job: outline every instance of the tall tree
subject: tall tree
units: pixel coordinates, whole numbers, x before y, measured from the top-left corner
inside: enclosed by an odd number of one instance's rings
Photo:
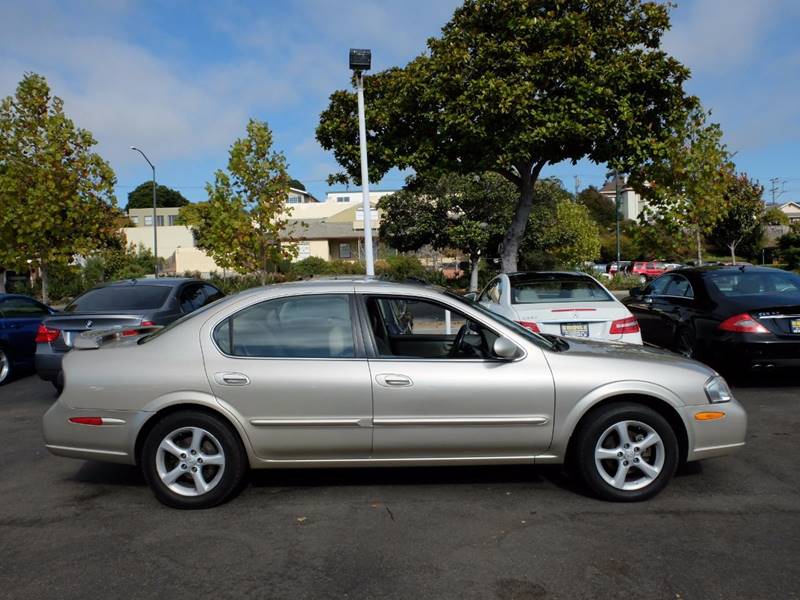
[[[516,186],[516,198],[511,202],[512,216],[502,238],[500,252],[504,271],[516,270],[518,253],[534,202],[534,184],[545,165],[588,158],[597,163],[610,162],[622,171],[643,161],[666,140],[697,100],[684,94],[683,85],[690,71],[660,48],[661,38],[669,26],[669,4],[637,0],[466,0],[444,27],[440,37],[428,40],[428,50],[403,68],[394,68],[365,77],[370,179],[376,182],[392,167],[412,168],[418,173],[449,171],[463,173],[493,171]],[[322,114],[316,137],[324,148],[331,149],[345,172],[334,179],[360,181],[355,93],[337,90]]]
[[[153,204],[153,191],[152,180],[143,182],[128,194],[128,203],[125,209],[126,211],[136,208],[152,208]],[[156,203],[157,207],[181,207],[189,204],[189,201],[178,191],[163,185],[156,185]]]
[[[731,256],[732,263],[736,265],[736,250],[741,245],[749,246],[750,253],[759,243],[763,235],[763,221],[764,205],[762,199],[764,188],[759,183],[748,178],[746,174],[730,174],[725,192],[726,209],[724,215],[715,224],[710,234],[711,240],[720,245],[728,248]]]
[[[250,120],[247,126],[247,136],[234,142],[229,151],[228,173],[218,169],[215,175],[215,181],[206,185],[209,201],[184,206],[180,212],[180,222],[192,227],[197,245],[208,252],[219,266],[233,269],[242,274],[257,273],[262,284],[266,283],[271,266],[294,254],[294,247],[281,245],[280,233],[287,223],[284,205],[289,189],[289,178],[284,155],[272,149],[273,135],[266,122]]]
[[[491,240],[501,235],[504,228],[504,220],[501,216],[510,199],[515,193],[514,187],[503,178],[494,173],[461,175],[450,173],[428,180],[419,178],[410,182],[406,189],[381,199],[379,206],[384,212],[381,224],[380,237],[388,242],[390,246],[402,251],[417,250],[426,245],[439,249],[451,249],[461,251],[470,258],[470,291],[476,291],[478,284],[478,267],[481,256],[486,254]]]
[[[596,187],[591,186],[579,192],[577,196],[577,202],[585,206],[597,224],[604,228],[611,228],[615,223],[616,216],[615,211],[615,202],[611,199],[599,192]]]
[[[662,227],[687,230],[694,236],[697,263],[701,265],[703,258],[703,239],[724,215],[727,207],[725,193],[733,165],[730,161],[730,155],[722,141],[722,131],[718,124],[708,123],[708,114],[699,107],[690,113],[676,136],[662,144],[655,158],[634,170],[631,176],[632,186],[649,201],[649,206],[642,218],[651,219]]]
[[[62,100],[53,95],[44,77],[29,72],[18,84],[15,95],[5,98],[0,106],[0,264],[10,268],[25,266],[29,259],[41,271],[43,300],[48,302],[48,268],[55,264],[67,264],[76,253],[86,255],[99,248],[119,244],[118,217],[113,191],[115,176],[108,163],[90,149],[97,143],[91,133],[78,127],[65,115]]]

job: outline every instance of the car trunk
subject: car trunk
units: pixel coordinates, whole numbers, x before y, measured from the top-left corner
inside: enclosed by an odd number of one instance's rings
[[[592,303],[576,302],[560,304],[556,307],[552,306],[538,307],[534,304],[518,304],[514,306],[520,321],[536,323],[541,332],[555,335],[573,337],[587,337],[599,340],[622,340],[622,334],[610,334],[611,325],[613,321],[627,318],[631,316],[626,308],[614,302]]]
[[[793,304],[782,306],[770,306],[749,311],[749,312],[772,333],[781,337],[794,338],[800,338],[800,305]]]
[[[142,316],[134,314],[114,313],[106,313],[102,314],[94,313],[73,313],[69,314],[60,314],[47,318],[45,322],[46,327],[60,330],[61,334],[52,345],[54,350],[64,351],[72,347],[74,336],[91,329],[105,329],[133,327],[142,324]]]

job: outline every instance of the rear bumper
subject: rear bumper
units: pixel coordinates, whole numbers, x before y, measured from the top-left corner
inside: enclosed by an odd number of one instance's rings
[[[37,373],[42,379],[55,383],[59,381],[62,368],[62,363],[65,353],[57,352],[53,351],[48,344],[38,344],[34,360]]]
[[[731,454],[745,446],[747,426],[747,415],[742,405],[734,399],[729,402],[722,403],[687,406],[682,409],[684,421],[690,427],[687,460],[691,461]],[[725,413],[723,418],[716,420],[699,420],[695,418],[696,414],[707,411],[719,411]]]
[[[771,339],[758,340],[755,335],[741,337],[740,339],[722,340],[715,342],[712,346],[712,356],[719,357],[721,367],[730,366],[752,370],[777,367],[800,367],[800,341],[784,340],[770,336]]]
[[[128,464],[136,464],[135,452],[136,438],[142,426],[152,413],[144,411],[115,411],[92,409],[74,409],[68,406],[61,400],[57,400],[45,414],[43,418],[43,434],[46,447],[52,454],[73,458]],[[68,418],[81,416],[101,417],[107,420],[109,424],[97,425],[86,425],[71,423]]]

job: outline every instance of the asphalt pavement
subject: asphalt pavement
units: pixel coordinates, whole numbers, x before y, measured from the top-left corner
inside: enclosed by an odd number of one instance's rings
[[[800,381],[761,382],[734,391],[750,413],[748,444],[739,454],[688,467],[653,501],[631,505],[613,504],[586,497],[555,467],[481,467],[270,471],[255,473],[239,498],[213,510],[189,512],[165,508],[155,501],[135,468],[58,458],[47,454],[40,434],[40,417],[55,398],[51,386],[29,376],[0,389],[0,599],[157,598],[307,598],[612,599],[800,599],[800,436]]]

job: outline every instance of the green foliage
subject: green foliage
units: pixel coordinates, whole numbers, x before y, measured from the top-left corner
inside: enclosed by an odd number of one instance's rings
[[[587,158],[597,163],[613,162],[618,167],[640,164],[670,138],[696,100],[686,96],[682,87],[690,72],[660,48],[661,38],[669,26],[669,4],[629,0],[466,0],[443,28],[441,37],[428,40],[428,50],[402,68],[394,68],[365,77],[370,180],[377,181],[392,167],[411,168],[422,174],[446,172],[497,172],[517,187],[516,199],[510,201],[512,217],[504,233],[501,251],[504,270],[513,270],[533,205],[533,185],[544,165]],[[332,151],[344,171],[333,179],[360,181],[360,171],[355,94],[346,90],[334,92],[317,128],[317,138],[324,148]]]
[[[693,243],[691,233],[683,229],[678,229],[664,225],[663,221],[657,220],[647,223],[627,222],[625,229],[630,238],[632,251],[628,254],[622,254],[623,258],[630,259],[641,259],[645,260],[654,259],[677,260],[683,261],[693,257]]]
[[[590,186],[579,193],[577,197],[577,201],[588,209],[591,216],[596,223],[602,228],[608,229],[614,227],[616,222],[615,205],[614,200],[610,199],[599,192],[596,187]]]
[[[15,94],[4,99],[0,105],[0,264],[7,268],[25,267],[29,258],[42,269],[44,301],[48,300],[48,271],[54,265],[66,266],[75,254],[88,255],[99,248],[121,245],[121,239],[118,230],[120,215],[116,208],[113,191],[115,176],[109,165],[97,154],[91,151],[96,142],[91,133],[76,126],[64,113],[62,100],[53,95],[44,77],[34,74],[26,74],[18,85]]]
[[[790,222],[788,215],[782,211],[776,206],[771,206],[764,211],[763,221],[765,225],[778,226],[788,226]]]
[[[397,255],[382,260],[376,261],[375,266],[376,275],[388,279],[395,281],[421,281],[438,285],[446,285],[446,280],[441,272],[428,269],[415,256]]]
[[[736,264],[736,254],[737,248],[743,248],[748,256],[758,255],[760,248],[760,244],[763,234],[764,205],[762,200],[763,186],[750,179],[744,174],[735,175],[731,174],[728,178],[725,194],[726,206],[724,214],[715,224],[709,235],[710,240],[720,247],[726,247],[729,251],[733,264]]]
[[[273,135],[266,123],[250,120],[247,126],[247,137],[235,141],[229,152],[228,173],[218,169],[213,183],[207,184],[208,202],[187,205],[181,209],[179,222],[191,226],[197,245],[208,253],[219,266],[245,274],[256,273],[262,283],[266,283],[270,272],[274,271],[277,263],[294,255],[296,247],[281,244],[280,233],[287,223],[284,213],[284,202],[289,189],[289,179],[284,154],[272,150]]]
[[[564,198],[556,200],[555,207],[543,202],[538,203],[531,214],[531,222],[537,226],[528,228],[523,245],[521,263],[524,270],[533,270],[558,268],[576,268],[585,262],[596,258],[600,251],[600,238],[597,225],[592,219],[587,208]]]
[[[795,270],[800,268],[800,228],[794,227],[790,232],[780,237],[777,243],[779,256],[789,269]]]
[[[152,208],[153,204],[153,197],[152,180],[145,181],[128,194],[128,202],[125,211],[136,208]],[[181,207],[189,204],[189,201],[178,191],[163,185],[156,184],[156,201],[157,207]]]
[[[638,287],[642,287],[639,275],[623,274],[616,274],[610,279],[603,279],[601,280],[604,286],[611,290],[618,291],[629,290]]]
[[[719,125],[707,122],[708,114],[698,107],[690,113],[676,135],[662,144],[652,160],[634,170],[631,176],[631,184],[643,197],[648,198],[652,209],[642,217],[653,221],[675,233],[687,230],[694,234],[697,260],[702,263],[703,238],[725,214],[727,208],[726,193],[731,170],[730,155],[722,141],[722,132]]]

